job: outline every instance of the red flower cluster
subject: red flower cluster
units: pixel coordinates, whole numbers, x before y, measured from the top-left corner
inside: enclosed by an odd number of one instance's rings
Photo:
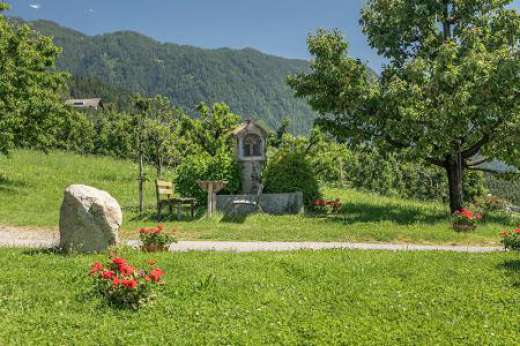
[[[161,224],[154,227],[145,228],[145,227],[140,228],[139,231],[140,234],[159,234],[163,231],[164,227],[165,226]]]
[[[464,208],[461,208],[455,212],[455,215],[458,216],[463,217],[469,220],[480,220],[482,219],[482,215],[480,213],[476,213],[476,214],[469,210]]]
[[[508,249],[520,251],[520,226],[517,227],[517,228],[511,231],[506,230],[502,231],[499,233],[502,238],[502,244],[503,242],[505,248]]]
[[[144,227],[139,229],[139,237],[142,243],[142,249],[146,251],[163,251],[172,243],[176,243],[177,241],[174,235],[176,229],[174,228],[171,233],[172,234],[164,232],[163,233],[164,227],[163,225],[156,225],[158,226],[147,228]]]
[[[505,230],[500,232],[499,235],[502,237],[506,237],[514,235],[520,235],[520,225],[519,227],[511,231],[509,231]]]
[[[96,290],[111,302],[135,308],[150,296],[151,284],[160,284],[164,272],[159,268],[155,267],[148,272],[144,270],[138,270],[127,262],[124,258],[118,257],[114,257],[108,263],[104,265],[99,262],[95,262],[91,267],[88,274],[94,278]],[[151,266],[155,264],[155,261],[148,261]]]
[[[320,208],[331,207],[334,212],[338,211],[341,207],[342,206],[341,202],[339,198],[333,200],[317,199],[312,202],[312,205],[317,208]]]

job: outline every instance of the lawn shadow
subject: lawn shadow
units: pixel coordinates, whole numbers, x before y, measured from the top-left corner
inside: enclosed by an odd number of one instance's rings
[[[374,223],[386,221],[390,221],[402,225],[408,225],[417,223],[434,224],[445,222],[449,217],[447,213],[441,211],[429,210],[392,204],[381,206],[376,206],[372,204],[364,203],[352,203],[346,202],[337,214],[326,218],[332,222],[337,222],[345,224],[366,223]]]
[[[78,254],[79,253],[69,252],[63,251],[63,249],[58,247],[59,246],[53,246],[55,247],[47,248],[38,248],[25,250],[21,253],[29,256],[50,255],[57,255],[67,257],[73,256]]]
[[[25,194],[25,192],[20,190],[27,187],[27,183],[23,181],[18,180],[14,180],[8,177],[1,173],[0,174],[0,192],[3,193],[11,195],[21,194]]]
[[[507,271],[520,274],[520,259],[518,260],[508,260],[503,263],[496,266],[500,269],[507,270]]]
[[[135,221],[148,222],[175,222],[192,221],[196,221],[202,219],[205,215],[205,208],[196,208],[193,218],[191,216],[189,210],[184,210],[180,213],[180,217],[176,210],[173,210],[173,213],[170,213],[169,210],[163,210],[161,216],[160,220],[159,220],[156,208],[152,207],[148,207],[141,213],[139,212],[139,208],[135,206],[127,206],[122,209],[132,216],[128,220],[135,222]]]
[[[515,277],[516,281],[512,283],[515,288],[520,288],[520,259],[517,260],[508,260],[496,266],[498,267],[496,268],[501,269],[507,271]]]
[[[249,215],[250,214],[244,213],[225,213],[223,217],[221,218],[220,222],[224,223],[243,224],[246,220]]]

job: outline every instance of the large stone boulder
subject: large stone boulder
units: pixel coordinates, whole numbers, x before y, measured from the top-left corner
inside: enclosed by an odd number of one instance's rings
[[[104,250],[118,242],[118,232],[122,222],[122,211],[117,201],[107,192],[85,185],[72,185],[67,187],[64,193],[64,198],[60,212],[60,246],[64,251],[97,252]]]

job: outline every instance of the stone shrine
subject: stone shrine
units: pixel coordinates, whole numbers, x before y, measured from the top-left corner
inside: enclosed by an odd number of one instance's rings
[[[241,178],[242,194],[246,195],[251,194],[257,194],[260,188],[261,184],[262,171],[265,165],[266,161],[267,131],[252,119],[250,119],[240,125],[232,132],[235,139],[235,144],[237,160],[240,166]]]

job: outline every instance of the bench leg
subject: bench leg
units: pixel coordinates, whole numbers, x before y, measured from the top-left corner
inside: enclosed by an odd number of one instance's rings
[[[161,220],[161,217],[162,205],[158,204],[157,209],[157,219],[160,223]]]
[[[191,219],[195,218],[194,217],[194,204],[192,201],[191,206]]]
[[[169,212],[173,220],[173,204],[169,204]]]

